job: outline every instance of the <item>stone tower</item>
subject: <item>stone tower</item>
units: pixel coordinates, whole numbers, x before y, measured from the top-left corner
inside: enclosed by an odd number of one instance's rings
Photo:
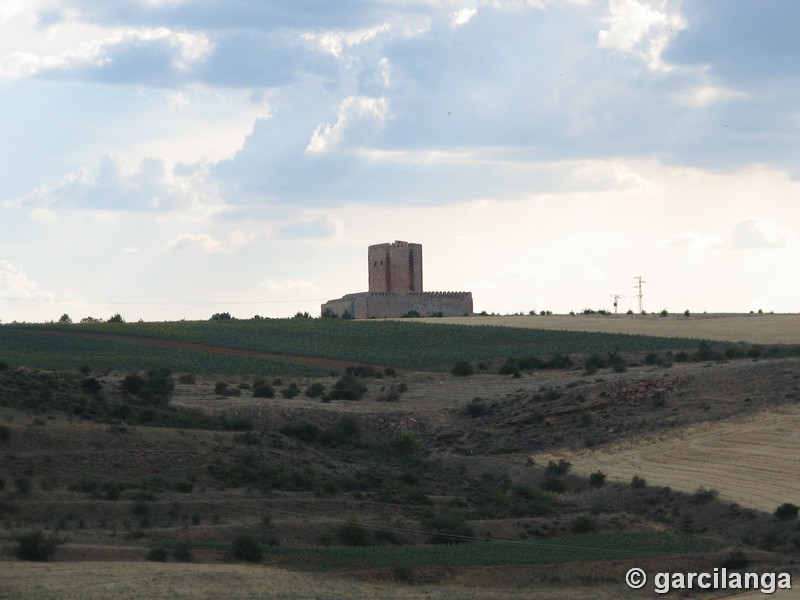
[[[369,276],[369,292],[390,292],[404,294],[423,291],[422,280],[422,245],[403,241],[392,242],[368,246]]]

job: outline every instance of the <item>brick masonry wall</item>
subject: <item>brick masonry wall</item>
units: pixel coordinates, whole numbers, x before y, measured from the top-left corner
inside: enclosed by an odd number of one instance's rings
[[[400,317],[409,312],[416,311],[423,317],[441,314],[443,316],[460,316],[473,314],[473,300],[470,292],[429,292],[402,294],[384,292],[368,293],[349,294],[339,299],[330,301],[322,305],[321,309],[323,313],[328,309],[341,317],[345,310],[358,319],[375,318],[395,318]]]
[[[422,278],[422,245],[401,241],[390,243],[372,245],[368,247],[369,292],[387,292],[406,293],[423,291]]]

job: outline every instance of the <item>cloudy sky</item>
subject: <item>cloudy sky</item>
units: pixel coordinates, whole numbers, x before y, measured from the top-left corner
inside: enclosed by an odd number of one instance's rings
[[[612,294],[621,294],[620,309],[636,308],[635,276],[643,276],[645,311],[800,311],[800,214],[800,46],[797,42],[800,3],[790,0],[256,0],[1,0],[0,22],[0,318],[3,322],[110,316],[119,311],[128,321],[206,318],[224,310],[238,317],[318,314],[321,301],[367,289],[367,245],[400,239],[423,244],[425,290],[472,290],[476,310],[501,313],[612,308]]]

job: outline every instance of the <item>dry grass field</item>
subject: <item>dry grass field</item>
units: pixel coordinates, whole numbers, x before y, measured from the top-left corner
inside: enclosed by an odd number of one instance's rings
[[[686,317],[682,315],[669,315],[663,318],[656,314],[645,315],[577,315],[460,317],[423,319],[427,322],[475,325],[492,325],[557,330],[600,332],[704,339],[736,342],[743,341],[760,344],[800,344],[800,314],[703,314]]]
[[[635,475],[644,476],[649,484],[669,487],[691,493],[702,487],[717,490],[721,500],[769,512],[784,502],[800,503],[800,405],[772,409],[757,415],[688,427],[679,431],[649,439],[629,440],[597,450],[584,450],[577,452],[561,452],[557,455],[571,460],[574,470],[587,474],[599,470],[606,472],[610,479],[627,482]],[[535,461],[545,463],[554,456],[545,454],[532,457]]]

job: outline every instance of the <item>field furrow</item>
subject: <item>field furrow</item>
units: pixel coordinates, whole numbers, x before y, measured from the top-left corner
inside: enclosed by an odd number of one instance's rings
[[[665,439],[646,440],[601,449],[557,454],[573,462],[573,471],[586,474],[601,469],[613,480],[628,481],[635,475],[644,477],[650,485],[666,486],[691,493],[702,487],[718,490],[720,499],[769,512],[784,502],[800,503],[800,407],[793,406],[774,410],[752,417],[688,428]],[[534,456],[536,463],[546,463],[553,455]]]

